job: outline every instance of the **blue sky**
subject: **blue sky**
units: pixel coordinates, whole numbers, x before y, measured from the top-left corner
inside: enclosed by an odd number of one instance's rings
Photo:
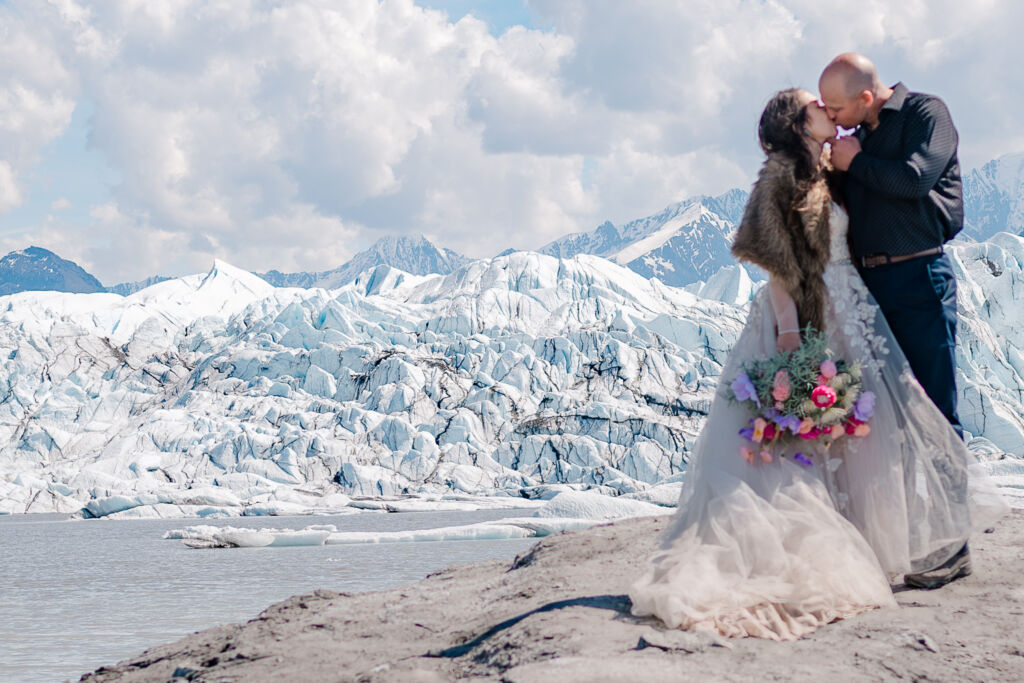
[[[430,0],[419,3],[423,6],[444,11],[452,20],[456,20],[468,14],[475,16],[486,22],[491,32],[498,36],[508,28],[517,25],[533,27],[533,18],[526,3],[521,0]]]
[[[821,67],[838,52],[858,49],[874,58],[884,79],[944,97],[961,134],[961,160],[967,170],[1008,152],[1024,151],[1017,113],[1024,108],[1024,91],[1012,85],[1012,65],[1024,61],[1016,28],[1024,24],[1024,4],[1005,0],[981,3],[812,0],[646,0],[639,4],[604,0],[348,0],[259,0],[229,7],[197,0],[68,0],[61,6],[29,0],[0,2],[0,253],[37,244],[83,265],[105,283],[205,271],[216,257],[250,270],[323,270],[337,266],[384,235],[420,235],[471,256],[491,256],[509,247],[534,249],[566,233],[653,214],[674,201],[749,185],[761,160],[755,137],[755,120],[772,92],[795,84],[814,89]]]
[[[41,148],[39,161],[28,173],[26,179],[28,188],[24,202],[0,218],[3,233],[12,234],[46,221],[49,215],[58,215],[70,223],[84,225],[89,222],[89,206],[110,201],[111,189],[121,181],[120,173],[106,161],[103,152],[89,143],[89,120],[94,110],[92,103],[85,99],[77,103],[67,128],[59,137]]]

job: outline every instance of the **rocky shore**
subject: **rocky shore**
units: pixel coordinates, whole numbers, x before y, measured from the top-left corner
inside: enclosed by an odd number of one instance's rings
[[[804,681],[950,680],[987,682],[1024,680],[1024,584],[1024,512],[1016,510],[992,532],[972,539],[974,575],[934,592],[897,589],[898,609],[880,610],[832,624],[796,642],[778,643],[754,639],[726,640],[707,635],[660,630],[655,622],[631,617],[626,593],[668,517],[640,518],[547,537],[511,563],[496,561],[453,566],[412,585],[381,592],[349,594],[323,590],[275,604],[248,623],[211,628],[83,676],[90,683],[142,681],[444,681],[460,679],[515,682],[769,680]]]

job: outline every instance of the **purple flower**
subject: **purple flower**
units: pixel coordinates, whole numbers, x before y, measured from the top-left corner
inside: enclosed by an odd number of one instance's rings
[[[784,415],[775,419],[775,423],[781,431],[787,429],[793,434],[797,434],[800,428],[801,420],[799,417],[791,415]]]
[[[758,407],[761,405],[754,385],[750,379],[746,374],[741,372],[731,384],[731,388],[737,400],[742,401],[753,400]]]
[[[745,427],[747,428],[740,429],[738,433],[740,436],[749,441],[753,441],[753,437],[754,431],[753,427]]]
[[[854,417],[862,422],[866,422],[870,419],[874,412],[876,395],[872,392],[868,391],[861,395],[855,404],[853,409]]]
[[[803,466],[808,467],[813,465],[813,461],[809,457],[802,453],[796,453],[793,457],[795,461]]]

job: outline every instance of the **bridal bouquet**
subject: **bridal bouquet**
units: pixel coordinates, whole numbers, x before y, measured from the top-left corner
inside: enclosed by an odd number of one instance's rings
[[[784,456],[790,453],[796,462],[806,466],[812,466],[813,444],[827,445],[844,436],[864,437],[871,431],[868,422],[874,411],[875,395],[869,391],[862,391],[861,371],[858,365],[832,359],[824,334],[809,328],[805,331],[803,344],[797,351],[780,353],[771,358],[747,362],[730,385],[732,399],[749,408],[753,417],[739,433],[747,442],[740,450],[741,456],[750,464],[758,457],[765,462],[772,462],[774,453]]]

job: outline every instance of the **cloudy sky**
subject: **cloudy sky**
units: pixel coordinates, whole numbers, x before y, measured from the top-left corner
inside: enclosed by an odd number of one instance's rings
[[[565,233],[648,215],[683,197],[749,186],[759,163],[754,126],[765,101],[778,89],[796,84],[814,89],[821,67],[839,51],[858,50],[874,58],[884,79],[943,96],[961,133],[961,161],[967,169],[1024,147],[1020,116],[1024,109],[1023,3],[1013,0],[858,0],[383,0],[0,0],[0,254],[37,244],[79,262],[105,283],[205,271],[216,257],[251,270],[321,270],[333,268],[384,235],[420,235],[471,256],[490,256],[506,248],[535,248]]]

